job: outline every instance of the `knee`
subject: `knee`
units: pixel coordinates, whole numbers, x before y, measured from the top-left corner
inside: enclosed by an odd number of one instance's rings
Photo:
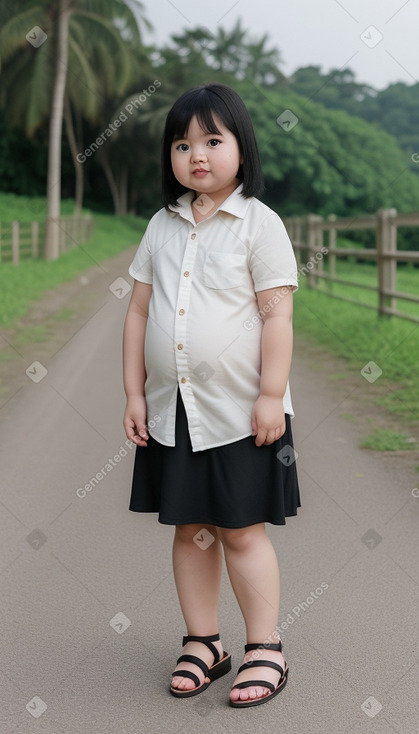
[[[265,532],[264,524],[259,525],[259,524],[241,528],[223,528],[217,527],[217,532],[222,544],[225,549],[240,552],[245,552],[251,549],[260,537],[261,532]]]

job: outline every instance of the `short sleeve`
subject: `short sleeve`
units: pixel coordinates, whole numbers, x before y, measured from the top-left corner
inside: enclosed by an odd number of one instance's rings
[[[281,286],[293,286],[293,291],[298,289],[297,265],[292,245],[282,220],[274,211],[264,219],[250,245],[249,266],[253,280],[255,292]]]
[[[153,272],[151,251],[149,237],[149,229],[150,225],[148,225],[132,262],[129,268],[129,273],[134,279],[147,284],[152,284],[153,280]]]

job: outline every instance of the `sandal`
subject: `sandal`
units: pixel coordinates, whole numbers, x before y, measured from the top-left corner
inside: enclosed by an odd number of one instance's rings
[[[259,660],[253,659],[241,666],[238,671],[237,675],[250,667],[256,667],[260,666],[273,668],[279,672],[281,676],[276,687],[268,681],[262,680],[254,680],[244,681],[233,686],[231,690],[235,688],[243,689],[247,687],[262,686],[270,689],[271,693],[255,699],[250,699],[243,701],[238,700],[236,701],[228,700],[231,706],[239,708],[248,707],[258,705],[266,702],[278,694],[284,687],[287,681],[289,668],[285,662],[285,670],[278,664],[269,660]],[[276,650],[282,653],[282,644],[280,640],[278,643],[260,643],[262,644],[253,643],[245,645],[245,653],[251,650],[260,649],[267,649]]]
[[[184,661],[193,663],[199,667],[204,674],[204,680],[201,685],[197,675],[187,670],[178,670],[171,674],[174,676],[187,677],[194,681],[196,687],[190,690],[179,690],[170,686],[170,693],[177,697],[184,698],[196,695],[202,692],[208,688],[210,683],[224,675],[231,670],[231,656],[227,652],[223,651],[223,658],[220,660],[219,652],[212,642],[220,640],[219,634],[203,637],[188,635],[183,637],[183,646],[190,641],[198,641],[203,643],[210,649],[214,656],[214,664],[209,668],[205,662],[199,658],[193,655],[184,654],[179,657],[176,664]],[[209,682],[205,682],[208,677]]]

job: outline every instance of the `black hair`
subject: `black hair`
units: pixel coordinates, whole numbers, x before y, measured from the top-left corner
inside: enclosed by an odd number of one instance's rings
[[[238,170],[237,177],[243,184],[242,197],[261,196],[264,189],[264,184],[258,148],[250,115],[241,97],[231,88],[225,85],[213,83],[192,88],[183,93],[176,101],[168,113],[163,136],[162,155],[162,196],[163,204],[167,208],[169,204],[176,205],[179,197],[188,191],[174,176],[171,163],[171,146],[175,138],[183,138],[187,132],[191,120],[195,115],[203,130],[211,134],[220,134],[214,120],[214,115],[218,116],[226,127],[235,135],[243,161]]]

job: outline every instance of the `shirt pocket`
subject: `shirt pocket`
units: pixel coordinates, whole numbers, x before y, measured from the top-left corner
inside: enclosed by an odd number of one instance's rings
[[[247,255],[235,254],[221,252],[207,252],[205,259],[202,274],[202,279],[205,286],[216,289],[226,289],[240,287],[244,282],[247,271]]]

